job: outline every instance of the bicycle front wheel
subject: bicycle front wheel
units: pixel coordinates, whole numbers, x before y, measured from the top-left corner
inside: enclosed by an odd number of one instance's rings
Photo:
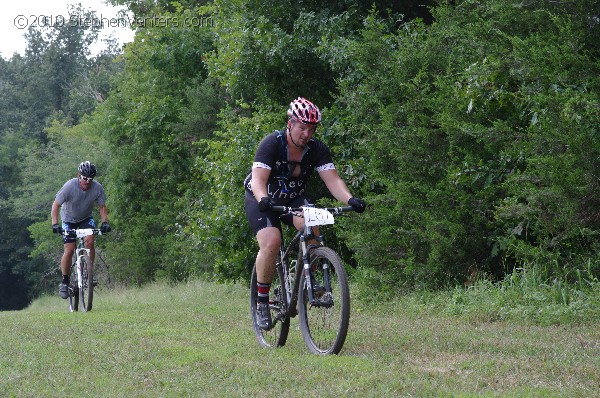
[[[269,330],[264,330],[258,325],[257,314],[257,300],[258,296],[257,283],[256,266],[253,268],[250,287],[250,307],[254,331],[260,346],[266,348],[277,347],[285,345],[289,331],[290,321],[287,311],[287,291],[282,269],[280,265],[278,265],[271,284],[271,292],[269,300],[269,305],[273,322],[273,328]]]
[[[311,252],[310,263],[310,269],[314,276],[315,284],[314,293],[315,299],[314,303],[310,303],[304,271],[300,282],[299,309],[301,332],[306,345],[311,352],[322,355],[338,354],[342,348],[346,338],[349,325],[350,307],[350,300],[347,274],[340,258],[332,249],[325,247],[320,247]]]
[[[82,281],[82,286],[79,290],[79,296],[81,307],[81,312],[91,311],[92,307],[93,295],[93,269],[91,260],[88,256],[84,256],[80,258],[81,263]]]

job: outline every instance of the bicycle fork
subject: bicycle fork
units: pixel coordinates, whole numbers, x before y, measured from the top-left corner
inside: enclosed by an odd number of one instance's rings
[[[79,289],[83,289],[83,275],[81,262],[81,258],[85,255],[87,255],[89,259],[90,249],[84,248],[78,248],[76,253],[77,257],[76,263],[77,279],[77,284]]]
[[[329,294],[329,299],[324,300],[315,297],[315,278],[310,265],[310,254],[307,246],[305,237],[301,235],[301,249],[303,253],[303,267],[304,279],[306,282],[306,288],[310,304],[319,307],[329,307],[333,305]],[[331,293],[331,287],[329,273],[329,266],[326,260],[324,258],[321,265],[323,272],[323,278],[325,293]],[[320,242],[318,243],[322,243],[322,237],[318,236],[312,236]]]

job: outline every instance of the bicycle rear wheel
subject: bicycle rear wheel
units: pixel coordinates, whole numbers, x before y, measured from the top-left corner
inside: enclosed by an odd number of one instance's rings
[[[81,312],[91,311],[92,307],[93,295],[93,271],[91,259],[87,256],[82,256],[80,260],[81,262],[82,282],[82,286],[79,290],[79,297],[81,305]]]
[[[250,285],[250,306],[253,326],[259,345],[265,348],[277,347],[285,345],[289,331],[290,319],[287,313],[287,292],[280,262],[278,258],[276,271],[271,284],[271,292],[269,300],[269,305],[273,322],[273,328],[269,330],[264,330],[259,327],[257,320],[257,313],[256,311],[258,294],[257,287],[256,265],[253,269]]]
[[[68,298],[69,308],[70,312],[74,312],[78,311],[79,301],[79,293],[77,285],[77,281],[76,266],[74,263],[71,267],[70,278],[70,282],[68,288]]]
[[[340,352],[345,341],[349,325],[350,307],[350,300],[347,274],[339,257],[332,249],[325,247],[320,247],[311,252],[310,267],[313,273],[316,284],[320,286],[319,291],[315,292],[318,303],[310,304],[304,273],[303,271],[300,283],[299,309],[301,332],[306,345],[311,352],[322,355],[336,354]]]

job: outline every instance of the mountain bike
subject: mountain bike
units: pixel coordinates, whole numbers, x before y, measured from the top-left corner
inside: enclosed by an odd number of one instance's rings
[[[68,236],[77,236],[78,242],[74,255],[74,260],[70,274],[70,282],[68,288],[68,297],[69,311],[72,312],[78,311],[80,307],[82,312],[91,311],[93,299],[93,290],[97,283],[93,278],[93,265],[89,256],[90,250],[85,247],[84,238],[91,235],[103,235],[100,229],[86,228],[88,229],[81,229],[67,230],[63,231],[63,235]]]
[[[324,246],[322,234],[316,233],[315,226],[334,224],[334,217],[344,212],[353,211],[353,207],[322,208],[310,207],[294,208],[283,206],[273,206],[272,210],[284,214],[291,214],[304,217],[304,228],[297,233],[286,247],[282,233],[282,242],[276,262],[276,270],[271,284],[272,290],[269,300],[269,305],[274,326],[268,330],[261,329],[257,321],[257,284],[256,265],[252,272],[250,288],[250,306],[254,329],[259,345],[266,348],[284,346],[288,336],[291,318],[299,315],[301,331],[306,347],[313,353],[321,355],[338,354],[342,348],[346,338],[349,325],[350,307],[350,299],[347,274],[340,258],[334,250]]]

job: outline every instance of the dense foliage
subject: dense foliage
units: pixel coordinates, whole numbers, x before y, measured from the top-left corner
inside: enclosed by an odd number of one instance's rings
[[[107,97],[110,88],[109,77],[120,69],[120,63],[114,61],[117,51],[113,41],[102,53],[91,56],[89,46],[97,39],[97,29],[93,26],[73,26],[65,25],[32,29],[26,34],[28,45],[24,55],[15,54],[8,60],[0,59],[0,309],[19,309],[46,289],[51,280],[53,290],[56,284],[60,242],[48,228],[50,207],[55,193],[67,179],[74,176],[79,159],[92,156],[101,168],[106,164],[105,147],[101,134],[86,116]],[[72,6],[70,12],[84,17],[92,11]],[[35,249],[44,256],[32,254]]]
[[[217,49],[209,60],[210,69],[238,100],[222,117],[217,139],[209,142],[209,156],[200,160],[204,186],[218,180],[220,185],[199,196],[201,206],[192,207],[190,228],[196,231],[195,241],[215,256],[219,276],[229,277],[247,276],[254,248],[246,228],[239,228],[239,219],[244,220],[239,189],[259,138],[267,132],[282,125],[286,99],[273,95],[290,87],[323,105],[325,120],[319,134],[334,150],[338,167],[357,194],[365,196],[371,205],[369,216],[346,218],[334,232],[348,243],[362,276],[379,287],[424,285],[434,287],[464,283],[483,276],[500,279],[517,267],[536,268],[546,278],[564,278],[575,281],[599,275],[597,228],[598,206],[598,50],[598,2],[575,5],[465,1],[455,5],[441,4],[431,10],[434,22],[428,26],[417,19],[384,18],[374,11],[368,15],[325,8],[319,13],[299,9],[292,31],[271,10],[251,14],[237,8],[217,13],[221,19],[216,27]],[[313,69],[308,79],[285,60],[308,50]],[[284,79],[265,79],[265,62],[287,72]],[[335,86],[330,98],[319,89],[330,84]],[[315,87],[311,85],[316,75],[321,83]],[[215,2],[217,8],[232,2]],[[363,24],[357,30],[358,15]]]
[[[247,278],[257,249],[243,213],[243,181],[260,138],[285,124],[285,108],[291,99],[303,95],[320,105],[325,118],[317,134],[333,149],[336,166],[353,191],[371,205],[366,214],[343,218],[326,236],[353,266],[352,277],[383,292],[422,286],[436,288],[472,282],[476,279],[500,280],[522,269],[535,273],[540,281],[559,280],[577,284],[600,277],[600,177],[600,2],[596,0],[573,2],[476,0],[355,3],[319,0],[271,2],[260,0],[112,1],[128,8],[139,23],[134,40],[117,56],[116,48],[92,58],[87,50],[96,32],[74,29],[30,31],[28,54],[0,60],[0,223],[0,275],[13,275],[10,286],[29,286],[30,298],[45,288],[38,282],[43,274],[52,275],[60,249],[49,232],[49,206],[56,191],[85,156],[96,162],[109,197],[108,205],[115,232],[105,243],[112,276],[122,283],[140,284],[163,276],[177,281],[199,273],[225,280]],[[320,201],[331,201],[315,175],[311,189]]]
[[[371,191],[372,218],[354,221],[355,229],[343,231],[361,264],[403,281],[434,285],[461,282],[484,273],[501,278],[515,267],[537,267],[547,278],[565,277],[576,281],[579,270],[598,275],[598,201],[598,179],[600,143],[598,133],[598,53],[590,39],[598,36],[598,26],[582,16],[581,10],[540,3],[466,2],[453,6],[438,6],[434,11],[435,23],[428,27],[411,22],[396,30],[372,18],[367,20],[361,39],[347,42],[348,59],[353,71],[340,80],[339,105],[343,122],[337,132],[354,151],[353,161],[363,160],[361,167],[367,177],[362,187]]]

